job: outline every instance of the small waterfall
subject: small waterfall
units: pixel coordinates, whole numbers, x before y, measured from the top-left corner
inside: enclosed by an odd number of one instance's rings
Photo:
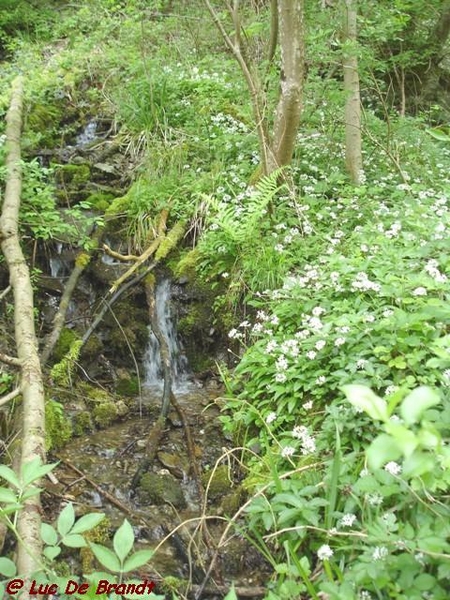
[[[159,326],[162,334],[167,341],[170,352],[172,375],[172,388],[178,393],[189,390],[189,371],[188,362],[177,336],[175,325],[170,311],[171,288],[170,281],[166,279],[157,284],[155,296],[156,312]],[[149,328],[149,339],[144,358],[145,381],[144,383],[145,387],[162,389],[164,384],[163,377],[163,372],[160,355],[159,344],[150,327]]]

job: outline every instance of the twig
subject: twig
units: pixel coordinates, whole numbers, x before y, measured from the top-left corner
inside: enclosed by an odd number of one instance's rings
[[[76,473],[82,477],[83,477],[85,481],[109,501],[123,512],[128,515],[133,515],[133,512],[108,492],[103,489],[91,479],[84,473],[76,467],[67,459],[62,459],[58,457],[61,463],[65,464]]]
[[[120,254],[120,253],[113,250],[105,243],[104,243],[102,247],[106,254],[122,262],[135,261],[139,260],[140,257],[136,255],[131,254],[125,255]]]
[[[1,352],[0,353],[0,361],[11,366],[20,367],[21,367],[22,363],[20,359],[16,357],[12,357]]]
[[[0,399],[0,406],[1,406],[12,400],[17,397],[21,393],[21,389],[18,387],[6,395],[1,398]]]
[[[12,289],[11,285],[8,285],[0,294],[0,300],[2,300]]]

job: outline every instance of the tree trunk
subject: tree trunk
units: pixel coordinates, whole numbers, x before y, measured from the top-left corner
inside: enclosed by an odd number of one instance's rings
[[[281,92],[276,111],[272,145],[271,162],[269,166],[269,172],[279,167],[290,164],[293,155],[302,109],[303,81],[304,73],[304,25],[303,0],[278,0],[278,9],[279,32],[281,53]]]
[[[362,181],[363,173],[361,127],[361,112],[360,91],[357,54],[357,0],[345,0],[344,45],[343,61],[344,79],[344,90],[346,95],[345,112],[345,149],[347,170],[353,183],[358,186]]]
[[[18,229],[22,182],[20,142],[22,119],[22,106],[23,84],[22,78],[18,77],[13,83],[11,104],[6,117],[6,142],[7,146],[5,194],[0,219],[0,233],[1,247],[9,269],[10,281],[14,296],[14,309],[15,339],[18,357],[21,362],[21,390],[23,402],[21,465],[39,457],[45,463],[45,400],[43,382],[34,323],[34,311],[33,294],[29,270],[20,245]],[[42,548],[40,533],[41,520],[39,494],[27,500],[18,516],[18,531],[21,539],[17,552],[17,568],[20,575],[26,580],[39,567]],[[28,598],[29,594],[25,590],[21,598]],[[24,590],[29,588],[25,585]]]

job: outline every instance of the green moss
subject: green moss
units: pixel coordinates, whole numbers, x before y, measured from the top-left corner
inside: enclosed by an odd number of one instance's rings
[[[103,350],[103,344],[98,336],[94,335],[91,335],[88,340],[85,344],[82,349],[82,354],[83,358],[94,358],[98,356]]]
[[[138,378],[134,376],[130,376],[129,378],[123,378],[119,381],[115,387],[116,392],[122,396],[130,397],[134,397],[139,394],[139,382]]]
[[[89,196],[86,200],[92,207],[94,209],[102,212],[106,212],[114,199],[114,195],[110,193],[104,192],[95,192]]]
[[[227,465],[221,465],[213,472],[207,472],[203,473],[201,478],[205,489],[209,486],[208,491],[208,498],[211,500],[216,500],[229,492],[231,483],[230,478],[229,469]]]
[[[126,213],[128,209],[130,204],[130,200],[127,194],[123,196],[114,199],[109,206],[105,212],[105,216],[115,216]]]
[[[177,244],[184,234],[186,226],[184,222],[177,222],[172,229],[162,241],[155,254],[156,261],[164,259]]]
[[[224,514],[231,517],[237,512],[242,505],[245,500],[247,496],[245,491],[242,486],[237,486],[234,491],[230,493],[225,495],[222,499],[220,505],[222,509]]]
[[[181,590],[181,588],[185,585],[184,581],[176,577],[172,576],[167,576],[161,581],[160,586],[162,591],[167,594],[173,595],[173,594],[177,595]]]
[[[94,528],[84,533],[83,537],[89,542],[105,545],[109,540],[109,532],[111,525],[110,520],[106,517]],[[84,547],[80,549],[81,565],[83,574],[91,574],[95,569],[95,565],[94,556],[90,547]]]
[[[57,182],[65,186],[69,185],[78,186],[85,184],[90,180],[91,176],[90,168],[88,164],[67,164],[65,165],[59,165],[56,169],[56,178]]]
[[[62,404],[53,400],[47,400],[45,404],[46,444],[46,450],[61,448],[72,436],[72,427],[70,422],[64,413],[64,409]]]
[[[142,500],[147,500],[153,504],[160,505],[166,503],[171,504],[176,508],[180,509],[186,507],[186,503],[179,481],[169,474],[163,474],[147,473],[142,476],[139,488],[139,492]]]
[[[111,402],[103,402],[95,407],[92,412],[95,423],[100,427],[103,428],[107,427],[115,421],[118,415],[117,410],[115,403]]]
[[[94,427],[92,419],[91,411],[82,411],[75,415],[73,422],[73,434],[76,436],[80,436],[93,431]]]
[[[85,268],[89,263],[91,259],[90,255],[86,252],[82,252],[76,257],[75,264],[78,268],[79,267]]]
[[[50,374],[54,383],[63,387],[67,387],[71,384],[72,376],[75,366],[79,356],[82,344],[82,340],[75,340],[71,345],[69,349],[60,362],[56,363],[52,368]]]
[[[72,329],[64,328],[61,331],[58,341],[55,346],[53,354],[55,361],[60,362],[68,351],[73,343],[77,338],[76,333]]]

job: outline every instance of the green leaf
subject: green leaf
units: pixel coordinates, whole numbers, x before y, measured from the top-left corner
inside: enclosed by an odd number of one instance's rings
[[[402,453],[395,439],[386,434],[380,434],[370,445],[367,450],[366,453],[369,465],[371,469],[378,469],[388,462],[397,460],[401,455]]]
[[[15,492],[8,488],[5,488],[1,487],[0,490],[0,502],[3,503],[17,503],[17,496]]]
[[[421,573],[414,581],[414,587],[420,591],[433,590],[436,585],[436,579],[432,575],[425,573]]]
[[[154,554],[154,550],[141,550],[134,553],[126,559],[123,568],[123,572],[129,572],[146,564],[150,561]]]
[[[126,518],[122,524],[116,532],[113,539],[113,545],[116,555],[122,563],[126,557],[132,549],[134,542],[134,533],[132,527]]]
[[[62,549],[58,546],[48,546],[44,548],[43,552],[44,556],[50,560],[54,560],[60,553]]]
[[[0,465],[0,477],[4,479],[14,487],[18,489],[21,489],[21,484],[19,480],[13,470],[8,467],[4,465]]]
[[[350,403],[354,406],[366,412],[372,419],[386,422],[389,418],[387,410],[386,402],[371,391],[367,386],[356,384],[349,384],[351,385],[346,385],[341,388]]]
[[[85,540],[83,536],[78,534],[74,534],[70,533],[70,534],[63,537],[61,541],[65,546],[73,548],[81,548],[86,546],[87,545]]]
[[[54,546],[57,544],[58,538],[56,531],[52,526],[46,523],[41,523],[41,527],[40,529],[41,533],[41,537],[45,544],[50,546]]]
[[[407,424],[412,424],[418,422],[423,414],[427,409],[440,403],[441,401],[440,397],[436,391],[426,386],[420,386],[407,395],[401,404],[400,409],[402,417]]]
[[[34,459],[24,464],[21,470],[21,477],[23,486],[27,486],[36,481],[48,473],[55,468],[56,464],[42,464],[41,458],[37,457]]]
[[[420,451],[416,451],[407,458],[403,463],[403,474],[407,477],[417,477],[422,475],[434,469],[436,462],[429,454]]]
[[[385,428],[386,432],[394,438],[398,446],[405,457],[411,455],[417,447],[419,443],[418,437],[415,434],[400,423],[389,421],[391,422],[386,423]]]
[[[84,515],[79,519],[78,519],[71,530],[71,533],[75,534],[75,533],[79,534],[90,530],[96,527],[105,517],[105,513],[91,513]]]
[[[109,570],[117,573],[121,572],[121,565],[115,553],[109,549],[101,545],[97,544],[91,542],[89,545],[94,555],[101,564]]]
[[[69,503],[62,511],[59,516],[57,522],[57,529],[62,538],[71,530],[71,529],[75,521],[75,514],[74,509],[72,503]]]
[[[224,600],[238,600],[238,597],[235,591],[234,582],[230,590],[224,598]]]
[[[5,557],[0,557],[0,574],[1,574],[8,578],[13,577],[16,573],[16,568],[15,563],[11,560]]]

